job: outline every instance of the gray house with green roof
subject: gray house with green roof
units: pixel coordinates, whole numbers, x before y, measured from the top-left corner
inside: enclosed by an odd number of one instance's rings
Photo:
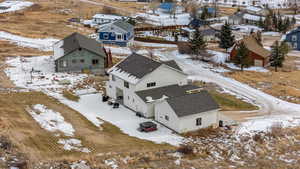
[[[78,33],[73,33],[62,40],[54,44],[53,49],[54,47],[55,68],[56,72],[87,72],[97,74],[105,74],[105,65],[106,55],[102,45],[98,42],[85,36]]]

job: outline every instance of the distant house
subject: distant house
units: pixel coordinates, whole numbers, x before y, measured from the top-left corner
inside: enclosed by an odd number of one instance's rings
[[[203,35],[203,39],[207,42],[214,42],[219,40],[218,36],[217,35],[219,32],[217,30],[207,27],[205,27],[207,28],[199,29],[202,35]],[[183,27],[185,28],[181,28],[182,35],[183,35],[189,38],[190,39],[192,39],[194,35],[195,29],[187,28],[189,27]]]
[[[166,13],[170,13],[174,10],[175,10],[176,7],[174,3],[168,2],[164,2],[166,3],[161,3],[159,6],[159,10],[162,12]]]
[[[212,16],[216,13],[216,9],[213,7],[206,7],[207,11],[210,16]],[[203,12],[204,8],[205,7],[201,7],[201,8],[197,10],[197,13],[199,17],[200,17]]]
[[[113,44],[121,46],[126,46],[131,43],[134,37],[134,26],[125,21],[119,20],[112,23],[101,26],[98,30],[98,35],[99,33],[98,40],[101,42],[107,44]]]
[[[265,67],[269,65],[269,61],[271,53],[271,52],[263,47],[255,37],[255,35],[250,35],[243,38],[243,39],[237,42],[236,43],[233,48],[230,54],[230,60],[233,61],[237,55],[237,49],[239,45],[243,43],[245,45],[249,52],[249,55],[251,59],[252,63],[252,65],[257,66]]]
[[[117,15],[101,14],[95,14],[92,19],[93,24],[97,24],[98,25],[110,23],[115,21],[125,19],[125,17]]]
[[[96,41],[78,33],[73,33],[62,40],[54,44],[53,49],[54,47],[55,69],[58,72],[77,72],[88,71],[97,74],[104,74],[106,54],[101,44]]]
[[[191,131],[206,127],[213,125],[217,125],[219,121],[218,112],[219,106],[206,91],[199,89],[199,87],[187,84],[187,75],[182,72],[182,71],[175,61],[158,62],[137,54],[132,54],[122,61],[110,69],[108,70],[109,80],[106,85],[106,94],[110,97],[121,103],[125,106],[135,111],[140,113],[147,118],[152,118],[166,126],[180,133]]]
[[[257,25],[259,23],[260,19],[263,21],[265,20],[265,17],[258,15],[251,14],[240,11],[240,12],[235,13],[235,14],[228,17],[228,23],[233,25],[246,24]]]
[[[265,16],[270,12],[265,8],[264,8],[256,6],[248,6],[243,10],[247,12],[245,13],[261,16]]]
[[[289,43],[292,49],[296,50],[300,50],[300,27],[295,28],[297,29],[290,31],[292,32],[287,33],[286,38],[285,40]]]

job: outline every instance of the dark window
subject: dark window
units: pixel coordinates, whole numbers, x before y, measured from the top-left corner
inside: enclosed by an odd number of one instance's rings
[[[77,49],[80,51],[83,49],[81,48]]]
[[[104,33],[106,34],[103,34],[103,38],[106,40],[110,39],[109,38],[109,34],[108,33]]]
[[[165,115],[165,120],[169,121],[169,116]]]
[[[78,61],[75,59],[73,59],[72,62],[74,64]]]
[[[197,118],[196,121],[196,126],[198,126],[202,125],[202,118]]]
[[[111,75],[112,79],[112,81],[115,81],[115,76],[113,75]]]
[[[129,83],[125,81],[124,82],[124,87],[129,88]]]
[[[156,86],[156,82],[150,82],[152,83],[147,83],[147,87],[152,87]]]
[[[98,64],[99,64],[99,60],[97,59],[93,59],[92,62],[93,65]]]
[[[86,61],[83,59],[81,59],[80,62],[83,63]]]

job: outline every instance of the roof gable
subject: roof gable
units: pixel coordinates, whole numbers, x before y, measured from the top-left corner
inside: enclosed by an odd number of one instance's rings
[[[271,54],[271,52],[270,51],[266,49],[258,43],[258,41],[252,36],[254,35],[249,35],[251,36],[247,36],[239,42],[237,43],[244,43],[248,50],[259,55],[264,58],[268,58]]]
[[[158,68],[163,65],[164,65],[170,69],[184,73],[182,71],[176,63],[175,61],[159,62],[153,60],[147,57],[134,53],[133,53],[125,59],[107,71],[110,73],[123,79],[131,83],[135,84],[139,82],[142,78],[151,73]]]
[[[119,20],[113,23],[112,24],[124,30],[124,31],[131,32],[134,28],[134,26],[125,21],[121,20]]]
[[[76,32],[72,34],[63,39],[63,45],[60,47],[64,50],[64,54],[63,56],[68,54],[78,49],[83,48],[94,53],[99,55],[100,56],[104,57],[106,56],[102,46],[100,43],[94,40],[84,36]]]

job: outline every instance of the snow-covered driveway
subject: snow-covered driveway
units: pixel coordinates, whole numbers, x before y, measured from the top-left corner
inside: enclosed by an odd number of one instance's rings
[[[238,95],[251,100],[260,107],[260,113],[265,114],[275,115],[282,114],[286,114],[300,116],[300,105],[287,102],[274,97],[263,92],[259,90],[253,88],[247,85],[232,79],[225,77],[218,73],[216,73],[204,66],[204,64],[199,61],[194,61],[187,59],[188,55],[182,55],[177,52],[172,52],[168,53],[164,53],[163,55],[159,55],[165,59],[173,59],[177,61],[177,62],[184,71],[184,72],[188,74],[190,79],[198,80],[215,83],[219,85],[225,89],[235,93]]]

